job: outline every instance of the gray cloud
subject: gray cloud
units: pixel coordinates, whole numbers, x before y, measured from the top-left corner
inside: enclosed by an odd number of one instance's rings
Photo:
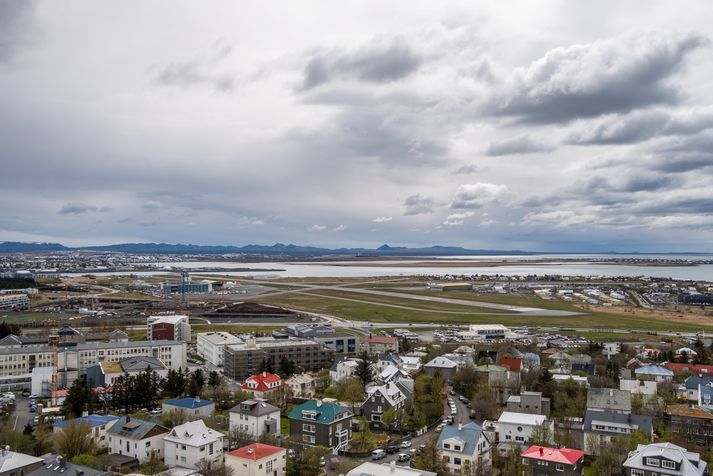
[[[382,83],[394,81],[405,77],[417,70],[421,63],[422,59],[413,49],[397,38],[386,42],[375,41],[355,51],[334,51],[317,54],[310,59],[304,69],[304,76],[301,89],[308,90],[338,79],[354,80],[375,83]]]
[[[109,207],[98,207],[94,205],[89,205],[81,203],[68,203],[63,205],[58,212],[58,214],[69,215],[77,215],[84,214],[90,212],[99,212],[101,213],[110,211],[112,209]]]
[[[467,175],[481,172],[483,169],[477,165],[473,164],[468,164],[470,165],[464,165],[455,170],[454,170],[453,174],[460,175]]]
[[[525,135],[497,142],[491,143],[485,151],[486,155],[493,156],[499,156],[521,154],[527,154],[553,151],[554,147],[537,141],[526,135]]]
[[[486,109],[491,114],[514,117],[523,122],[544,124],[568,122],[574,119],[594,117],[609,113],[622,113],[641,108],[646,108],[656,105],[677,103],[681,97],[680,89],[669,81],[682,67],[687,54],[707,43],[703,37],[691,34],[681,35],[649,33],[645,34],[632,34],[586,44],[555,48],[525,68],[516,69],[505,90],[496,95],[494,100],[487,104]]]
[[[459,186],[456,191],[449,208],[458,209],[475,209],[480,208],[488,204],[495,203],[505,198],[509,192],[507,186],[501,184],[481,183],[465,184]]]
[[[404,202],[405,209],[404,215],[410,215],[429,214],[433,213],[435,204],[435,199],[432,197],[415,194],[417,195],[412,195],[406,198]]]
[[[5,63],[10,63],[20,51],[32,43],[37,33],[37,28],[34,11],[37,2],[34,0],[4,0],[0,2],[0,64]]]
[[[201,85],[208,85],[221,92],[232,92],[235,86],[235,79],[232,74],[214,71],[220,62],[232,53],[232,47],[217,41],[207,54],[186,60],[172,61],[158,71],[155,75],[154,79],[157,83],[165,86],[186,87]]]

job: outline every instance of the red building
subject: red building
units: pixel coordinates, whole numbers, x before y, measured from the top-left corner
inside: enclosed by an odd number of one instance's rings
[[[579,476],[583,475],[584,458],[585,453],[581,450],[562,448],[551,448],[533,445],[521,453],[524,464],[529,464],[531,468],[531,474],[535,475],[552,476],[558,475],[565,476]]]

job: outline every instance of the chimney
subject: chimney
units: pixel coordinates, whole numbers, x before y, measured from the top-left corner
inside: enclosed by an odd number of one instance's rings
[[[265,371],[263,371],[263,377],[266,377],[267,376],[267,372]]]
[[[544,452],[543,447],[541,447],[540,446],[539,451],[540,456],[543,456]]]

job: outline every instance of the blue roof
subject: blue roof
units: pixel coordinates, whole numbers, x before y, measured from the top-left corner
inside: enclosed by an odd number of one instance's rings
[[[180,407],[188,409],[194,409],[202,407],[213,404],[213,401],[209,400],[200,400],[190,397],[186,397],[181,399],[171,399],[164,402],[164,404],[174,406]]]
[[[474,422],[470,422],[460,428],[456,425],[448,425],[443,428],[439,437],[437,444],[437,449],[443,449],[443,441],[450,438],[456,438],[460,440],[464,443],[463,450],[464,454],[472,455],[476,453],[476,447],[482,433],[482,428]]]
[[[649,364],[634,370],[636,375],[646,375],[668,377],[673,377],[674,372],[662,366]]]
[[[684,382],[685,387],[688,389],[697,390],[699,385],[702,386],[709,386],[713,385],[713,377],[692,375],[687,378]]]
[[[119,417],[111,415],[100,415],[92,414],[79,418],[68,420],[60,421],[53,423],[53,426],[58,427],[63,427],[71,423],[83,423],[81,422],[87,423],[91,428],[99,426],[104,425],[110,422],[118,419]]]

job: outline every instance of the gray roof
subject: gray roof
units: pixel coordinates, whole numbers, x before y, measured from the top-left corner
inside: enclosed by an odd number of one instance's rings
[[[587,396],[587,408],[611,411],[631,412],[631,394],[629,391],[610,388],[589,388]]]
[[[658,365],[649,364],[642,367],[638,368],[634,371],[636,375],[653,376],[669,377],[673,377],[674,372],[662,366]]]
[[[593,432],[610,435],[620,435],[623,433],[596,429],[592,429],[592,422],[597,421],[609,423],[615,425],[632,427],[632,431],[638,429],[644,432],[647,436],[651,437],[653,432],[652,423],[652,417],[639,415],[631,415],[619,413],[615,413],[606,411],[592,411],[588,410],[585,415],[583,430]]]
[[[21,468],[23,468],[43,461],[43,459],[32,456],[12,451],[4,451],[4,454],[0,458],[0,473],[9,473]]]
[[[426,364],[425,363],[425,367],[438,368],[457,368],[457,363],[447,358],[448,357],[438,356],[433,359]]]
[[[60,476],[69,475],[74,476],[79,474],[83,474],[83,476],[99,476],[107,474],[107,472],[102,470],[97,470],[92,468],[71,463],[65,459],[63,461],[58,455],[51,455],[45,458],[43,466],[29,473],[26,473],[25,476]]]
[[[117,423],[107,430],[107,433],[116,435],[133,440],[141,440],[152,430],[156,428],[158,433],[168,433],[168,429],[160,425],[150,422],[134,418],[132,418],[127,423],[127,417],[121,417]]]
[[[627,459],[623,465],[625,468],[638,469],[645,471],[654,471],[660,474],[674,474],[684,476],[702,476],[705,472],[707,466],[706,462],[701,460],[698,453],[690,452],[683,448],[668,442],[645,445],[639,444],[636,450],[630,452]],[[645,465],[645,458],[651,458],[649,457],[665,459],[681,465],[679,471],[669,471],[660,468]]]
[[[713,377],[705,376],[692,375],[687,378],[684,382],[685,387],[690,390],[698,390],[699,385],[702,386],[713,386]]]
[[[135,357],[132,357],[121,361],[121,367],[126,372],[144,372],[148,367],[154,370],[166,369],[165,365],[159,359],[152,357],[139,356]]]
[[[463,454],[468,455],[475,455],[477,448],[477,444],[482,434],[483,436],[482,428],[474,422],[471,422],[465,425],[449,425],[444,427],[439,437],[437,444],[437,448],[442,451],[443,447],[443,441],[451,438],[455,438],[459,440],[463,443]]]
[[[60,353],[66,351],[74,351],[91,350],[124,348],[154,346],[186,345],[186,341],[158,340],[152,341],[140,341],[118,342],[97,342],[79,343],[69,349],[60,349]],[[4,348],[0,349],[0,355],[17,354],[25,354],[43,352],[52,353],[52,347],[48,345],[38,345],[19,348]]]
[[[258,399],[256,398],[243,401],[234,407],[230,409],[230,413],[236,413],[258,417],[280,411],[279,408],[272,405],[263,399]]]
[[[375,462],[368,461],[361,464],[347,473],[346,476],[436,476],[436,473],[424,470],[402,466],[396,466],[392,468],[389,463],[383,463],[379,464]]]
[[[0,340],[0,346],[11,345],[22,345],[22,342],[18,336],[13,334],[9,334]]]

